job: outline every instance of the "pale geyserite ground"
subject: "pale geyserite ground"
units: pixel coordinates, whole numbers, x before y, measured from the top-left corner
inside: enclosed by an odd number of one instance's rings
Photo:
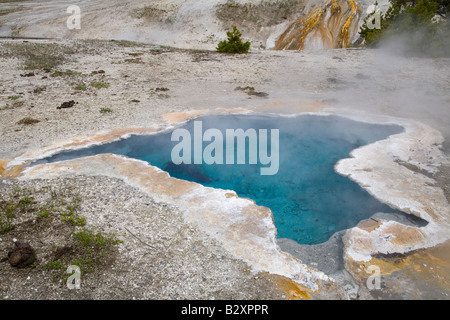
[[[295,52],[259,51],[255,49],[248,55],[229,56],[208,51],[182,50],[154,45],[94,40],[32,41],[26,42],[5,40],[0,43],[0,64],[2,72],[0,91],[0,159],[11,160],[27,152],[52,145],[55,141],[93,134],[103,130],[140,127],[163,128],[168,126],[166,114],[176,112],[183,119],[183,113],[195,110],[230,110],[238,108],[266,112],[286,113],[308,111],[331,111],[339,113],[384,115],[417,120],[440,130],[446,139],[444,145],[448,151],[450,114],[447,107],[450,101],[448,90],[450,63],[448,59],[403,58],[381,51],[349,49]],[[119,248],[120,255],[111,269],[101,270],[103,277],[91,276],[86,279],[88,286],[78,295],[67,291],[62,284],[38,277],[31,273],[30,280],[5,264],[1,265],[9,281],[2,281],[1,293],[4,298],[31,298],[44,294],[51,298],[97,298],[105,295],[114,298],[242,298],[246,299],[300,297],[302,289],[295,288],[293,296],[288,294],[293,288],[284,281],[252,272],[248,265],[228,253],[216,242],[176,215],[176,208],[155,203],[151,198],[112,178],[96,178],[77,177],[47,181],[33,180],[20,182],[20,186],[37,188],[49,184],[61,188],[73,184],[84,199],[83,212],[91,226],[119,233],[125,241]],[[365,282],[367,275],[358,263],[342,261],[342,242],[324,244],[325,251],[338,266],[339,272],[333,274],[350,298],[372,299],[377,298],[448,299],[448,242],[427,250],[421,250],[402,256],[377,256],[373,262],[382,266],[382,291],[368,291]],[[42,69],[24,70],[27,49],[61,58],[61,63],[48,72]],[[448,196],[449,181],[448,166],[441,166],[434,175],[423,171],[416,163],[408,164],[402,159],[401,163],[418,174],[428,174]],[[175,38],[163,37],[170,44],[190,48],[198,31],[211,21],[191,18],[190,26],[201,25],[187,36]],[[305,262],[314,268],[336,272],[335,268],[320,267],[309,247],[299,253]],[[256,91],[268,93],[267,97],[255,97],[234,88],[252,86]],[[6,253],[16,234],[1,236],[2,253]],[[186,13],[201,12],[199,2],[197,7],[183,6],[184,18],[195,16]],[[102,37],[102,30],[93,28],[84,31],[87,38]],[[48,253],[47,241],[34,242],[44,255]],[[18,182],[5,180],[1,186],[6,193]],[[77,102],[71,109],[56,109],[63,103],[72,100]],[[132,224],[124,225],[122,214],[133,215]],[[205,39],[205,46],[213,48],[217,38]],[[156,251],[146,250],[144,243],[156,243]],[[112,8],[107,15],[121,17],[120,10]],[[19,31],[30,36],[35,29],[31,27]],[[437,165],[445,163],[437,157],[428,161]],[[180,226],[182,231],[166,228],[167,224]],[[123,269],[129,261],[135,261],[136,267]],[[168,238],[180,235],[175,246]],[[105,84],[106,88],[93,88],[92,83]],[[127,30],[123,24],[116,24],[117,31]],[[33,124],[22,120],[27,118],[40,121]],[[161,8],[174,4],[160,1]],[[369,230],[375,226],[364,224],[361,228]],[[100,222],[108,216],[107,228]],[[41,23],[39,30],[45,32],[45,23]],[[159,218],[148,219],[147,213]],[[105,25],[100,16],[97,23]],[[102,0],[93,4],[103,6]],[[220,26],[214,32],[223,32]],[[102,108],[113,112],[100,112]]]

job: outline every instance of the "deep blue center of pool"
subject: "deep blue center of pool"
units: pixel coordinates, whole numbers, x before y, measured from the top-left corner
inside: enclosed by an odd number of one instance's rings
[[[378,201],[356,183],[334,171],[334,165],[341,159],[349,157],[351,150],[401,132],[403,128],[396,125],[367,124],[336,116],[303,115],[294,117],[227,115],[225,116],[206,116],[195,120],[202,122],[204,131],[210,128],[219,129],[225,138],[225,129],[256,129],[279,130],[279,169],[276,175],[261,175],[260,168],[266,166],[259,164],[213,164],[187,164],[176,165],[172,163],[171,156],[172,149],[180,142],[171,141],[172,130],[155,135],[135,136],[115,142],[74,151],[65,151],[36,163],[54,162],[103,153],[114,153],[146,161],[168,172],[174,177],[197,182],[209,187],[233,190],[240,196],[254,199],[258,205],[269,207],[272,211],[279,238],[290,238],[301,244],[317,244],[327,241],[335,232],[354,227],[360,221],[368,218],[377,212],[399,212]],[[194,122],[190,121],[182,127],[191,132],[194,140]],[[204,142],[203,147],[207,146],[209,142]],[[269,135],[269,152],[271,143]]]

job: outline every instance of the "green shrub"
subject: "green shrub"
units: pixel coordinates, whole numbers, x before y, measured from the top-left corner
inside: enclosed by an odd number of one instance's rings
[[[245,42],[242,42],[241,38],[241,34],[239,30],[238,30],[236,26],[234,26],[232,31],[227,32],[228,40],[224,40],[220,42],[219,43],[217,47],[217,51],[223,53],[230,53],[234,54],[247,53],[250,47],[250,43],[249,41]]]
[[[113,112],[113,110],[109,108],[101,108],[100,111],[100,113],[105,114],[105,113],[109,113]]]

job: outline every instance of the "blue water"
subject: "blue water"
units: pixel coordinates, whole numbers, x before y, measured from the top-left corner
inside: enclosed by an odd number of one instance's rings
[[[206,116],[195,120],[202,122],[204,131],[210,128],[219,129],[225,138],[225,129],[269,129],[269,155],[271,150],[270,129],[279,129],[279,169],[276,175],[261,175],[260,167],[269,167],[259,164],[249,164],[247,151],[246,164],[202,164],[174,165],[171,160],[171,151],[179,141],[171,141],[172,131],[150,136],[135,136],[116,142],[75,151],[66,151],[40,161],[38,163],[59,161],[103,153],[114,153],[146,161],[168,172],[174,177],[197,182],[210,187],[235,190],[239,196],[254,199],[258,205],[268,206],[272,211],[279,238],[290,238],[301,244],[317,244],[327,241],[335,232],[353,227],[360,221],[368,218],[377,212],[399,212],[378,201],[356,183],[334,172],[334,165],[341,159],[348,157],[351,150],[401,132],[404,128],[394,125],[377,125],[357,122],[342,117],[332,116],[303,115],[295,117],[229,115],[225,116]],[[182,127],[189,131],[194,139],[193,120]],[[207,146],[210,142],[204,142],[203,147]]]

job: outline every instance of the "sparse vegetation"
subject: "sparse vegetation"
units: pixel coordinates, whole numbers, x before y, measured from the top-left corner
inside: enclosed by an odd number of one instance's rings
[[[1,203],[0,201],[0,234],[3,234],[11,230],[13,225],[13,221],[15,217],[16,211],[16,205],[12,202],[6,202],[2,201]]]
[[[68,275],[65,271],[69,265],[78,265],[82,273],[94,272],[102,265],[111,263],[114,258],[115,246],[122,242],[113,234],[95,231],[86,227],[86,218],[79,215],[82,199],[70,189],[56,190],[49,186],[36,190],[23,189],[16,187],[8,194],[2,194],[0,201],[0,234],[6,235],[11,232],[16,236],[32,238],[50,234],[54,242],[45,248],[41,248],[40,252],[44,251],[49,254],[38,256],[36,262],[30,267],[39,268],[53,275],[56,280],[67,280]]]
[[[75,90],[85,91],[87,88],[87,86],[83,84],[81,85],[77,85],[75,88]]]
[[[72,225],[73,226],[85,226],[86,224],[86,220],[85,218],[78,215],[78,211],[80,206],[81,200],[79,197],[73,197],[70,202],[70,203],[66,205],[66,210],[61,213],[62,217],[61,216],[61,221],[66,222]]]
[[[171,96],[170,95],[163,93],[159,93],[158,95],[157,93],[157,98],[162,99],[167,99]]]
[[[97,249],[98,251],[102,251],[106,248],[111,245],[116,245],[122,242],[114,236],[108,237],[103,234],[99,232],[95,233],[88,229],[84,228],[75,234],[76,239],[79,246],[85,247],[88,252],[92,252],[92,249]]]
[[[18,215],[25,214],[33,208],[32,206],[34,203],[32,196],[28,190],[23,190],[19,188],[14,188],[11,195],[9,199],[4,198],[0,200],[0,234],[3,234],[13,229],[13,223]]]
[[[109,84],[104,82],[95,82],[91,83],[91,86],[95,88],[108,88],[109,86]]]
[[[39,86],[34,89],[33,92],[33,93],[37,94],[41,93],[47,89],[47,86],[43,85],[44,86]]]
[[[104,70],[95,70],[91,72],[91,75],[102,74],[106,73],[105,72]]]
[[[112,41],[120,46],[125,47],[138,47],[142,46],[142,44],[137,42],[125,40],[120,40],[118,41],[114,40]]]
[[[24,103],[25,102],[18,99],[22,98],[22,95],[14,95],[7,98],[10,100],[12,100],[12,106],[13,108],[22,106]],[[9,107],[8,103],[4,108],[5,109],[7,109]]]
[[[67,55],[65,52],[65,47],[57,44],[39,43],[12,43],[3,45],[6,52],[2,52],[2,55],[6,56],[19,58],[24,60],[24,69],[28,70],[47,69],[49,70],[54,68],[66,61]]]
[[[146,6],[142,8],[136,10],[131,14],[135,17],[139,19],[146,19],[147,21],[154,22],[162,22],[167,24],[171,24],[175,21],[174,18],[173,14],[167,10],[154,7],[155,6]]]
[[[100,113],[104,114],[108,113],[112,113],[113,111],[112,109],[108,108],[101,108],[100,111]]]
[[[43,269],[46,270],[63,270],[65,267],[61,261],[59,260],[55,260],[57,261],[49,261],[47,264],[43,265]]]
[[[72,76],[76,75],[81,76],[82,74],[81,72],[73,71],[69,69],[64,70],[66,71],[55,70],[51,75],[53,77],[68,76]]]
[[[162,87],[158,87],[156,88],[152,88],[151,91],[151,96],[155,96],[155,94],[158,99],[165,99],[170,98],[170,95],[167,93],[165,93],[171,90],[168,88]]]
[[[53,251],[53,259],[46,263],[43,267],[44,270],[52,271],[55,278],[61,279],[65,282],[68,276],[65,272],[66,268],[70,265],[74,265],[80,267],[81,273],[83,274],[95,271],[96,266],[102,263],[112,251],[113,247],[123,242],[116,237],[116,236],[93,231],[89,229],[83,228],[82,230],[74,233],[75,240],[70,246],[58,247]]]

